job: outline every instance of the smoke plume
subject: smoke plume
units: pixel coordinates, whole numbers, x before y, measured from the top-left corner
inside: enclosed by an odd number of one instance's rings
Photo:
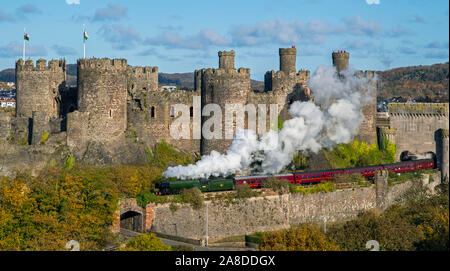
[[[272,130],[260,139],[253,130],[237,130],[232,143],[226,154],[221,154],[215,151],[202,157],[197,163],[186,166],[169,167],[163,174],[164,177],[191,178],[207,178],[211,176],[227,176],[246,169],[250,169],[255,162],[259,162],[259,172],[268,174],[278,173],[289,164],[297,151],[311,151],[316,153],[323,148],[331,149],[336,144],[350,142],[356,134],[360,125],[364,119],[362,109],[365,104],[373,102],[374,78],[371,80],[351,70],[345,72],[338,75],[334,67],[320,66],[307,83],[314,95],[315,102],[303,102],[297,101],[291,104],[289,111],[292,118],[284,122],[281,130],[277,132]]]

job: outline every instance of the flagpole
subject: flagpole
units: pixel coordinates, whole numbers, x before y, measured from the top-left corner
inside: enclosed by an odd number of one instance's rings
[[[26,42],[25,38],[26,30],[24,27],[24,32],[23,47],[23,61],[25,61],[25,52],[26,48],[25,50]]]
[[[85,30],[85,25],[83,25],[83,59],[87,58],[86,57],[86,53],[85,42],[86,38],[85,40],[85,34],[86,28]]]

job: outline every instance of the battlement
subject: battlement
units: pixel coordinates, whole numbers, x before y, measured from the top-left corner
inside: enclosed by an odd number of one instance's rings
[[[133,73],[137,75],[144,74],[149,74],[158,73],[158,67],[147,66],[143,67],[139,66],[134,67],[128,66],[128,71]]]
[[[234,58],[235,54],[235,51],[233,50],[229,51],[219,51],[218,54],[219,57],[226,56],[233,56]]]
[[[296,72],[296,57],[297,51],[295,47],[291,48],[281,48],[279,49],[280,63],[280,71],[282,71],[288,74]]]
[[[234,69],[224,69],[218,68],[220,69],[207,68],[209,69],[201,69],[200,72],[205,75],[214,76],[230,75],[233,76],[249,78],[251,70],[247,68],[239,68],[238,70]],[[197,76],[199,71],[196,71]]]
[[[342,58],[349,59],[350,55],[349,52],[343,51],[336,51],[338,52],[333,52],[332,55],[333,59],[336,58]]]
[[[297,53],[297,52],[296,48],[279,48],[279,53],[280,57],[282,55],[296,55]]]
[[[47,66],[47,60],[43,59],[40,59],[36,61],[36,66],[33,60],[29,59],[28,60],[24,62],[23,59],[20,59],[16,61],[16,70],[17,72],[26,71],[45,71],[45,70],[58,72],[59,71],[65,72],[66,68],[66,62],[63,58],[63,60],[50,60]]]
[[[119,70],[124,71],[128,69],[127,60],[125,59],[114,59],[104,58],[100,59],[96,58],[92,58],[88,59],[78,59],[78,68],[81,69],[105,70]]]
[[[235,57],[235,51],[233,50],[231,51],[220,51],[218,52],[219,60],[219,68],[222,69],[234,69],[235,67],[234,59]]]
[[[281,78],[281,77],[286,75],[287,74],[282,71],[278,71],[270,70],[272,71],[267,71],[265,75],[265,79],[266,77],[275,78]],[[296,74],[295,72],[295,77],[302,80],[306,80],[309,79],[310,75],[310,71],[308,70],[299,70]]]
[[[449,116],[449,103],[390,103],[388,106],[389,113],[390,115],[394,114],[399,115],[442,115]]]
[[[339,51],[337,52],[333,52],[332,54],[333,66],[335,66],[338,72],[341,71],[347,70],[349,65],[349,59],[350,55],[348,52],[344,51]]]

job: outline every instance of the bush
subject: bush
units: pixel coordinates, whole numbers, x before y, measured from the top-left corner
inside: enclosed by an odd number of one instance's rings
[[[254,197],[258,195],[258,193],[254,191],[247,185],[243,184],[244,185],[236,185],[235,188],[235,197],[239,199],[242,199]]]
[[[262,234],[262,240],[260,246],[260,250],[265,251],[333,251],[340,250],[339,246],[336,245],[334,241],[329,239],[326,235],[310,224],[302,224],[301,226],[292,228],[287,230],[265,233]]]
[[[155,146],[152,152],[146,150],[149,161],[149,163],[163,167],[179,165],[185,165],[190,164],[194,162],[192,158],[189,154],[183,154],[178,152],[169,144],[164,141],[162,141]]]
[[[134,238],[129,241],[124,248],[120,248],[119,251],[171,251],[173,250],[171,246],[164,244],[155,234],[151,233],[149,234],[142,234],[137,237]]]
[[[324,152],[328,160],[333,167],[334,168],[347,168],[367,166],[380,164],[393,163],[395,159],[396,146],[388,141],[385,150],[379,150],[378,145],[376,144],[369,145],[366,143],[355,140],[351,142],[346,144],[338,144],[330,151],[325,150]]]
[[[307,187],[300,185],[290,185],[289,189],[291,193],[300,193],[304,194],[319,193],[323,192],[325,193],[332,192],[336,190],[336,188],[333,183],[327,182],[323,182],[325,183],[320,183],[316,185],[312,185],[308,187]]]
[[[137,202],[141,207],[145,207],[148,203],[152,202],[157,204],[160,203],[165,203],[169,202],[169,201],[168,197],[164,196],[157,196],[153,193],[149,191],[141,191],[136,197]]]
[[[196,187],[194,187],[192,188],[183,190],[181,193],[181,197],[182,197],[184,203],[188,203],[195,209],[201,209],[204,205],[204,201],[202,192]]]
[[[272,177],[268,179],[263,183],[263,187],[266,188],[272,189],[274,192],[278,192],[281,194],[283,194],[289,191],[289,182],[286,180],[279,180],[279,179],[275,177]]]
[[[353,251],[362,251],[366,250],[366,243],[370,240],[375,240],[379,242],[381,249],[386,250],[415,250],[414,244],[421,239],[421,231],[416,227],[408,223],[406,219],[394,213],[394,212],[389,215],[384,215],[378,212],[370,211],[361,214],[355,219],[338,226],[331,226],[328,232],[330,238],[334,239],[342,248]]]

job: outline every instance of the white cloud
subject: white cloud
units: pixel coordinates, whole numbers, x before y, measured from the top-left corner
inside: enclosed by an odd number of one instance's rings
[[[80,0],[66,0],[66,3],[69,5],[76,4],[74,5],[79,5],[80,4]]]
[[[376,4],[376,5],[380,4],[380,0],[366,0],[366,3],[369,5]]]

